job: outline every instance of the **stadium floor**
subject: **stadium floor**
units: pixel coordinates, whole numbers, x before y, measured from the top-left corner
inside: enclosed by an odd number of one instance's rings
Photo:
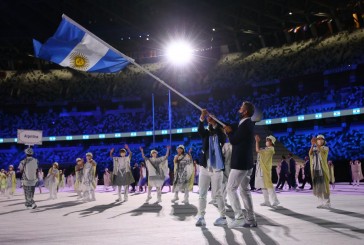
[[[258,223],[258,228],[243,229],[230,229],[222,227],[216,227],[212,224],[218,216],[217,208],[210,204],[207,205],[207,213],[205,217],[207,224],[206,228],[199,228],[195,226],[198,202],[197,186],[194,193],[190,193],[190,205],[171,204],[173,193],[164,193],[162,197],[163,201],[160,205],[154,203],[156,199],[156,192],[152,193],[152,199],[149,204],[144,204],[147,194],[129,194],[129,201],[125,203],[115,203],[116,193],[112,191],[104,192],[102,186],[98,186],[96,196],[97,201],[84,203],[76,200],[76,194],[71,190],[66,189],[58,193],[58,200],[47,200],[48,193],[39,194],[37,189],[35,197],[38,208],[34,210],[25,209],[22,190],[18,189],[16,195],[11,199],[0,196],[0,244],[311,244],[348,244],[352,245],[363,244],[364,236],[364,184],[356,190],[346,183],[340,183],[332,192],[332,210],[317,209],[317,200],[308,189],[300,192],[284,191],[278,194],[281,205],[276,209],[259,206],[263,199],[261,193],[253,192],[253,200]],[[227,211],[227,215],[233,217],[231,209]]]

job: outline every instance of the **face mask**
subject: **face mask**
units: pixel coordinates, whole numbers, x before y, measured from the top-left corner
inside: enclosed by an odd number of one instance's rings
[[[238,116],[239,120],[243,119],[243,115],[239,112],[238,111]]]

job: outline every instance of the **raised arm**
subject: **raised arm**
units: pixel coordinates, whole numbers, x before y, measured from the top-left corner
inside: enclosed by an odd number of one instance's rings
[[[124,148],[128,151],[129,155],[130,156],[128,156],[130,160],[132,156],[132,153],[128,145],[126,144],[125,143]]]
[[[171,147],[169,146],[167,146],[167,149],[165,157],[168,158],[170,150]]]
[[[260,149],[259,150],[259,145],[260,139],[259,135],[255,135],[255,139],[256,143],[255,148],[257,153],[259,153]]]
[[[200,119],[199,118],[198,133],[199,133],[201,137],[205,137],[208,133],[206,129],[204,127],[204,122],[205,118],[208,114],[208,111],[206,109],[202,109]]]
[[[140,149],[142,156],[143,160],[144,159],[146,158],[144,152],[143,148],[142,147],[138,148]]]
[[[113,157],[114,149],[113,147],[110,151],[109,155],[111,159]]]
[[[192,153],[191,155],[192,151],[192,148],[190,148],[188,152],[188,154],[191,158],[192,160]]]
[[[313,137],[311,140],[311,147],[309,151],[309,155],[312,155],[313,154],[313,150],[314,146],[315,145],[317,141],[316,137]]]

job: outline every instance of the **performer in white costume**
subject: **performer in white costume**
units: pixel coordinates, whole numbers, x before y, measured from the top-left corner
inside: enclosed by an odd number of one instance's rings
[[[140,147],[140,150],[145,161],[148,171],[148,195],[146,201],[147,204],[151,198],[151,191],[153,187],[156,187],[157,191],[157,201],[158,203],[162,202],[161,195],[161,188],[164,182],[166,176],[169,175],[168,162],[168,157],[170,149],[170,146],[167,146],[167,148],[166,155],[162,157],[157,157],[158,153],[156,150],[152,150],[150,155],[152,156],[149,158],[144,155],[144,152],[142,147]]]
[[[97,185],[96,180],[96,168],[97,164],[93,159],[93,154],[89,152],[86,155],[87,162],[84,164],[83,171],[82,183],[83,199],[85,201],[96,201],[95,194],[95,190]]]
[[[120,150],[120,157],[113,157],[114,148],[113,147],[110,151],[110,156],[113,160],[113,186],[117,186],[118,198],[115,202],[121,202],[122,200],[121,194],[122,186],[124,187],[124,202],[128,201],[128,193],[129,185],[134,182],[134,179],[131,172],[131,168],[130,163],[132,155],[132,153],[129,148],[127,144],[125,144],[125,150],[124,148]],[[129,155],[127,157],[126,155],[126,151],[128,151]]]
[[[279,204],[279,202],[273,186],[271,172],[272,174],[272,158],[275,153],[274,146],[276,139],[273,135],[266,137],[265,148],[259,148],[260,137],[257,134],[255,137],[256,144],[257,160],[255,178],[255,186],[257,189],[261,188],[264,196],[264,202],[260,206],[270,206],[277,207]],[[271,199],[271,203],[269,199]]]
[[[174,198],[170,201],[175,202],[179,200],[178,193],[180,191],[184,191],[184,199],[181,203],[189,204],[189,191],[193,188],[194,174],[194,169],[193,165],[192,158],[189,154],[185,153],[185,147],[182,145],[178,145],[177,150],[178,154],[174,158],[174,172],[173,191],[175,194]]]
[[[52,168],[50,168],[47,176],[45,179],[45,185],[48,190],[50,195],[48,199],[50,200],[53,199],[57,199],[57,189],[59,182],[60,178],[60,174],[58,168],[59,166],[57,162],[54,162],[52,166]]]

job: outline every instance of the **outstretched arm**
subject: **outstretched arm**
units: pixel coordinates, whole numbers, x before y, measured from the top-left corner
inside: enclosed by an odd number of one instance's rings
[[[259,153],[260,149],[259,150],[259,145],[260,139],[259,135],[255,135],[256,147],[255,148],[257,153]]]
[[[168,158],[170,150],[171,147],[169,146],[167,146],[167,149],[165,157]]]

